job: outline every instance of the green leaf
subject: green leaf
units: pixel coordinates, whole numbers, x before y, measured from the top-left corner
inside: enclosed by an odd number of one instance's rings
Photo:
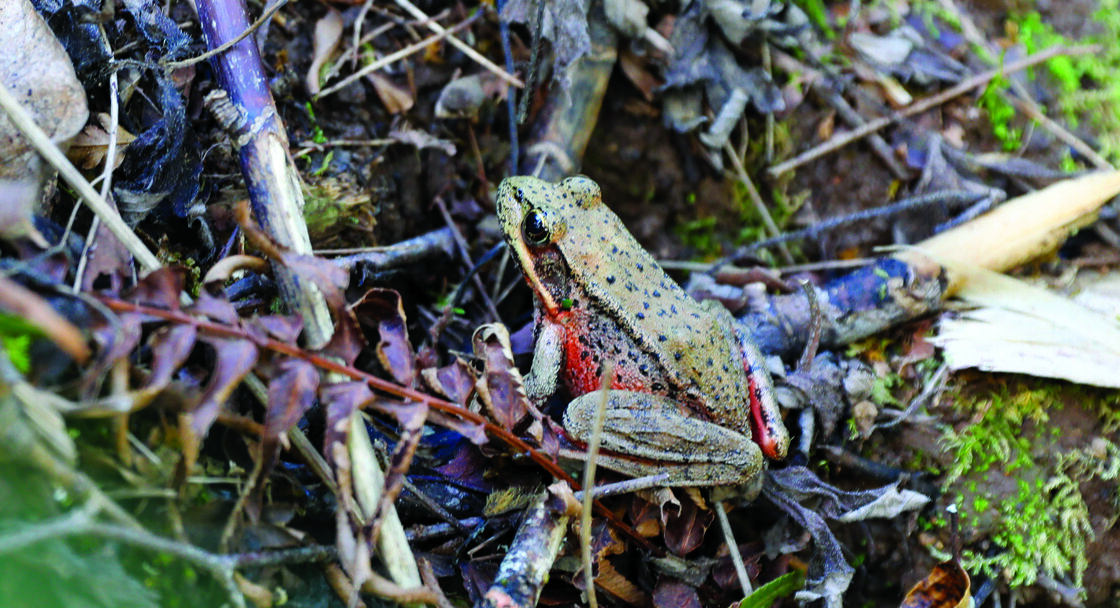
[[[800,571],[794,571],[780,577],[768,583],[757,589],[739,603],[739,608],[769,608],[777,600],[791,595],[804,587],[804,574]]]

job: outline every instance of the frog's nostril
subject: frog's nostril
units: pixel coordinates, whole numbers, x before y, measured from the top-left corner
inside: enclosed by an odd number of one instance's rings
[[[521,188],[517,188],[514,192],[515,198],[519,204],[524,204],[524,193]]]

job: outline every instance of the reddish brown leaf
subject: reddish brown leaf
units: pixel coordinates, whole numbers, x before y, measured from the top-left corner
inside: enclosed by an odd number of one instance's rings
[[[474,444],[479,446],[487,444],[489,439],[485,432],[483,425],[463,420],[439,411],[431,411],[428,415],[428,420],[433,423],[457,432],[465,437]]]
[[[197,331],[194,325],[178,325],[161,328],[149,342],[152,351],[151,372],[146,388],[153,390],[160,390],[168,385],[174,374],[184,363],[192,351],[196,341]]]
[[[660,509],[648,501],[643,499],[635,494],[632,500],[629,510],[629,519],[634,530],[643,537],[650,538],[657,536],[661,532]]]
[[[296,344],[303,327],[302,320],[298,315],[267,315],[255,317],[245,327],[255,326],[264,330],[266,334],[279,341],[289,344]]]
[[[236,325],[239,320],[239,316],[236,310],[227,298],[219,298],[211,295],[205,290],[201,290],[197,300],[189,309],[192,314],[204,316],[214,321],[225,324],[232,325]]]
[[[657,608],[700,608],[701,604],[695,589],[676,578],[663,575],[658,577],[653,594],[653,605]]]
[[[320,400],[326,411],[326,426],[323,444],[324,457],[334,465],[334,445],[346,445],[349,426],[349,420],[352,413],[374,399],[374,395],[365,382],[355,381],[325,385],[320,391]]]
[[[675,515],[670,513],[666,514],[666,518],[664,534],[666,545],[673,553],[683,556],[698,548],[703,541],[705,533],[715,518],[715,514],[710,510],[706,509],[702,510],[691,500],[680,500],[680,512]]]
[[[732,593],[741,593],[741,584],[730,554],[721,549],[718,562],[712,567],[712,578],[722,590]],[[761,569],[760,561],[763,555],[764,547],[763,543],[746,543],[738,546],[748,577],[752,580],[759,576]]]
[[[139,343],[142,335],[141,326],[144,316],[131,313],[127,313],[108,319],[101,318],[93,326],[93,338],[101,347],[96,361],[83,376],[80,390],[86,399],[93,399],[98,391],[102,377],[116,362],[129,356]]]
[[[119,293],[121,289],[132,276],[131,254],[112,232],[105,223],[101,221],[98,225],[94,238],[95,246],[89,248],[88,259],[85,272],[82,276],[82,291],[93,291],[95,285],[99,284],[103,277],[107,277],[109,283],[108,292],[113,293]]]
[[[466,406],[466,401],[473,390],[476,379],[469,364],[461,358],[457,357],[452,363],[446,366],[438,368],[429,368],[422,370],[421,377],[428,389],[442,396],[455,403]]]
[[[409,469],[420,440],[429,409],[425,403],[415,403],[402,407],[393,407],[392,410],[400,425],[400,437],[390,459],[390,464],[386,474],[384,486],[369,538],[377,538],[379,527],[383,523],[385,514],[389,511],[399,495],[405,480],[405,475]]]
[[[521,375],[513,361],[508,332],[502,324],[489,324],[478,327],[472,339],[475,353],[484,363],[484,374],[476,384],[476,391],[485,414],[501,427],[511,431],[528,413],[528,403]]]
[[[260,500],[265,482],[278,461],[281,446],[286,444],[286,432],[295,425],[314,402],[319,383],[320,374],[312,363],[298,359],[286,359],[279,364],[277,371],[269,383],[268,400],[265,416],[264,434],[260,446],[258,475],[254,481],[253,498],[249,501],[248,510],[254,517],[260,513]]]
[[[191,430],[200,440],[204,438],[222,406],[247,373],[251,371],[256,364],[258,357],[257,347],[249,340],[229,339],[208,337],[203,340],[214,348],[216,358],[213,372],[207,387],[202,395],[198,404],[188,413]]]
[[[402,386],[412,386],[416,373],[414,354],[411,344],[408,340],[406,320],[400,295],[395,290],[375,288],[366,292],[360,300],[349,307],[362,327],[376,327],[379,333],[379,340],[376,350],[380,364]]]
[[[153,271],[141,279],[122,299],[142,305],[171,310],[178,310],[183,283],[183,269],[178,267],[163,267]]]

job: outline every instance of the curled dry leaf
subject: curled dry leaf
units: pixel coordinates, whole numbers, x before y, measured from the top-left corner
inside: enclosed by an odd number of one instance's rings
[[[305,82],[308,92],[313,96],[318,94],[321,89],[320,75],[323,67],[328,62],[338,46],[344,29],[341,13],[333,8],[329,8],[327,14],[316,22],[314,30],[313,41],[312,62],[305,77]]]
[[[693,500],[681,500],[680,505],[680,510],[678,514],[666,513],[664,524],[664,535],[667,548],[675,554],[683,556],[695,550],[702,544],[707,530],[716,518],[713,511],[709,509],[700,509]]]
[[[416,373],[414,352],[408,339],[406,319],[401,298],[398,292],[388,289],[375,288],[367,291],[359,301],[349,307],[361,327],[376,327],[379,335],[376,351],[379,362],[395,381],[404,386],[412,386]]]
[[[901,608],[966,608],[971,605],[970,578],[955,559],[938,564],[926,578],[916,584],[908,593],[901,604]]]
[[[502,324],[489,324],[478,327],[472,338],[475,353],[484,363],[485,372],[476,384],[477,396],[482,405],[485,415],[506,430],[512,430],[528,413],[528,404],[522,376],[513,361],[513,354],[510,346],[508,330]]]

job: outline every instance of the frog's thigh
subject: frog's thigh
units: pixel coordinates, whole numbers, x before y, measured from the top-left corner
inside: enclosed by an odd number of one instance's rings
[[[600,454],[598,462],[604,467],[636,477],[665,473],[669,474],[668,485],[701,486],[744,483],[754,477],[761,469],[762,457],[759,447],[749,438],[733,430],[696,418],[680,404],[665,397],[638,392],[610,391],[601,438],[601,448],[618,455]],[[569,404],[564,417],[564,427],[573,438],[584,443],[589,441],[596,411],[602,400],[602,392],[592,392],[579,397]]]

